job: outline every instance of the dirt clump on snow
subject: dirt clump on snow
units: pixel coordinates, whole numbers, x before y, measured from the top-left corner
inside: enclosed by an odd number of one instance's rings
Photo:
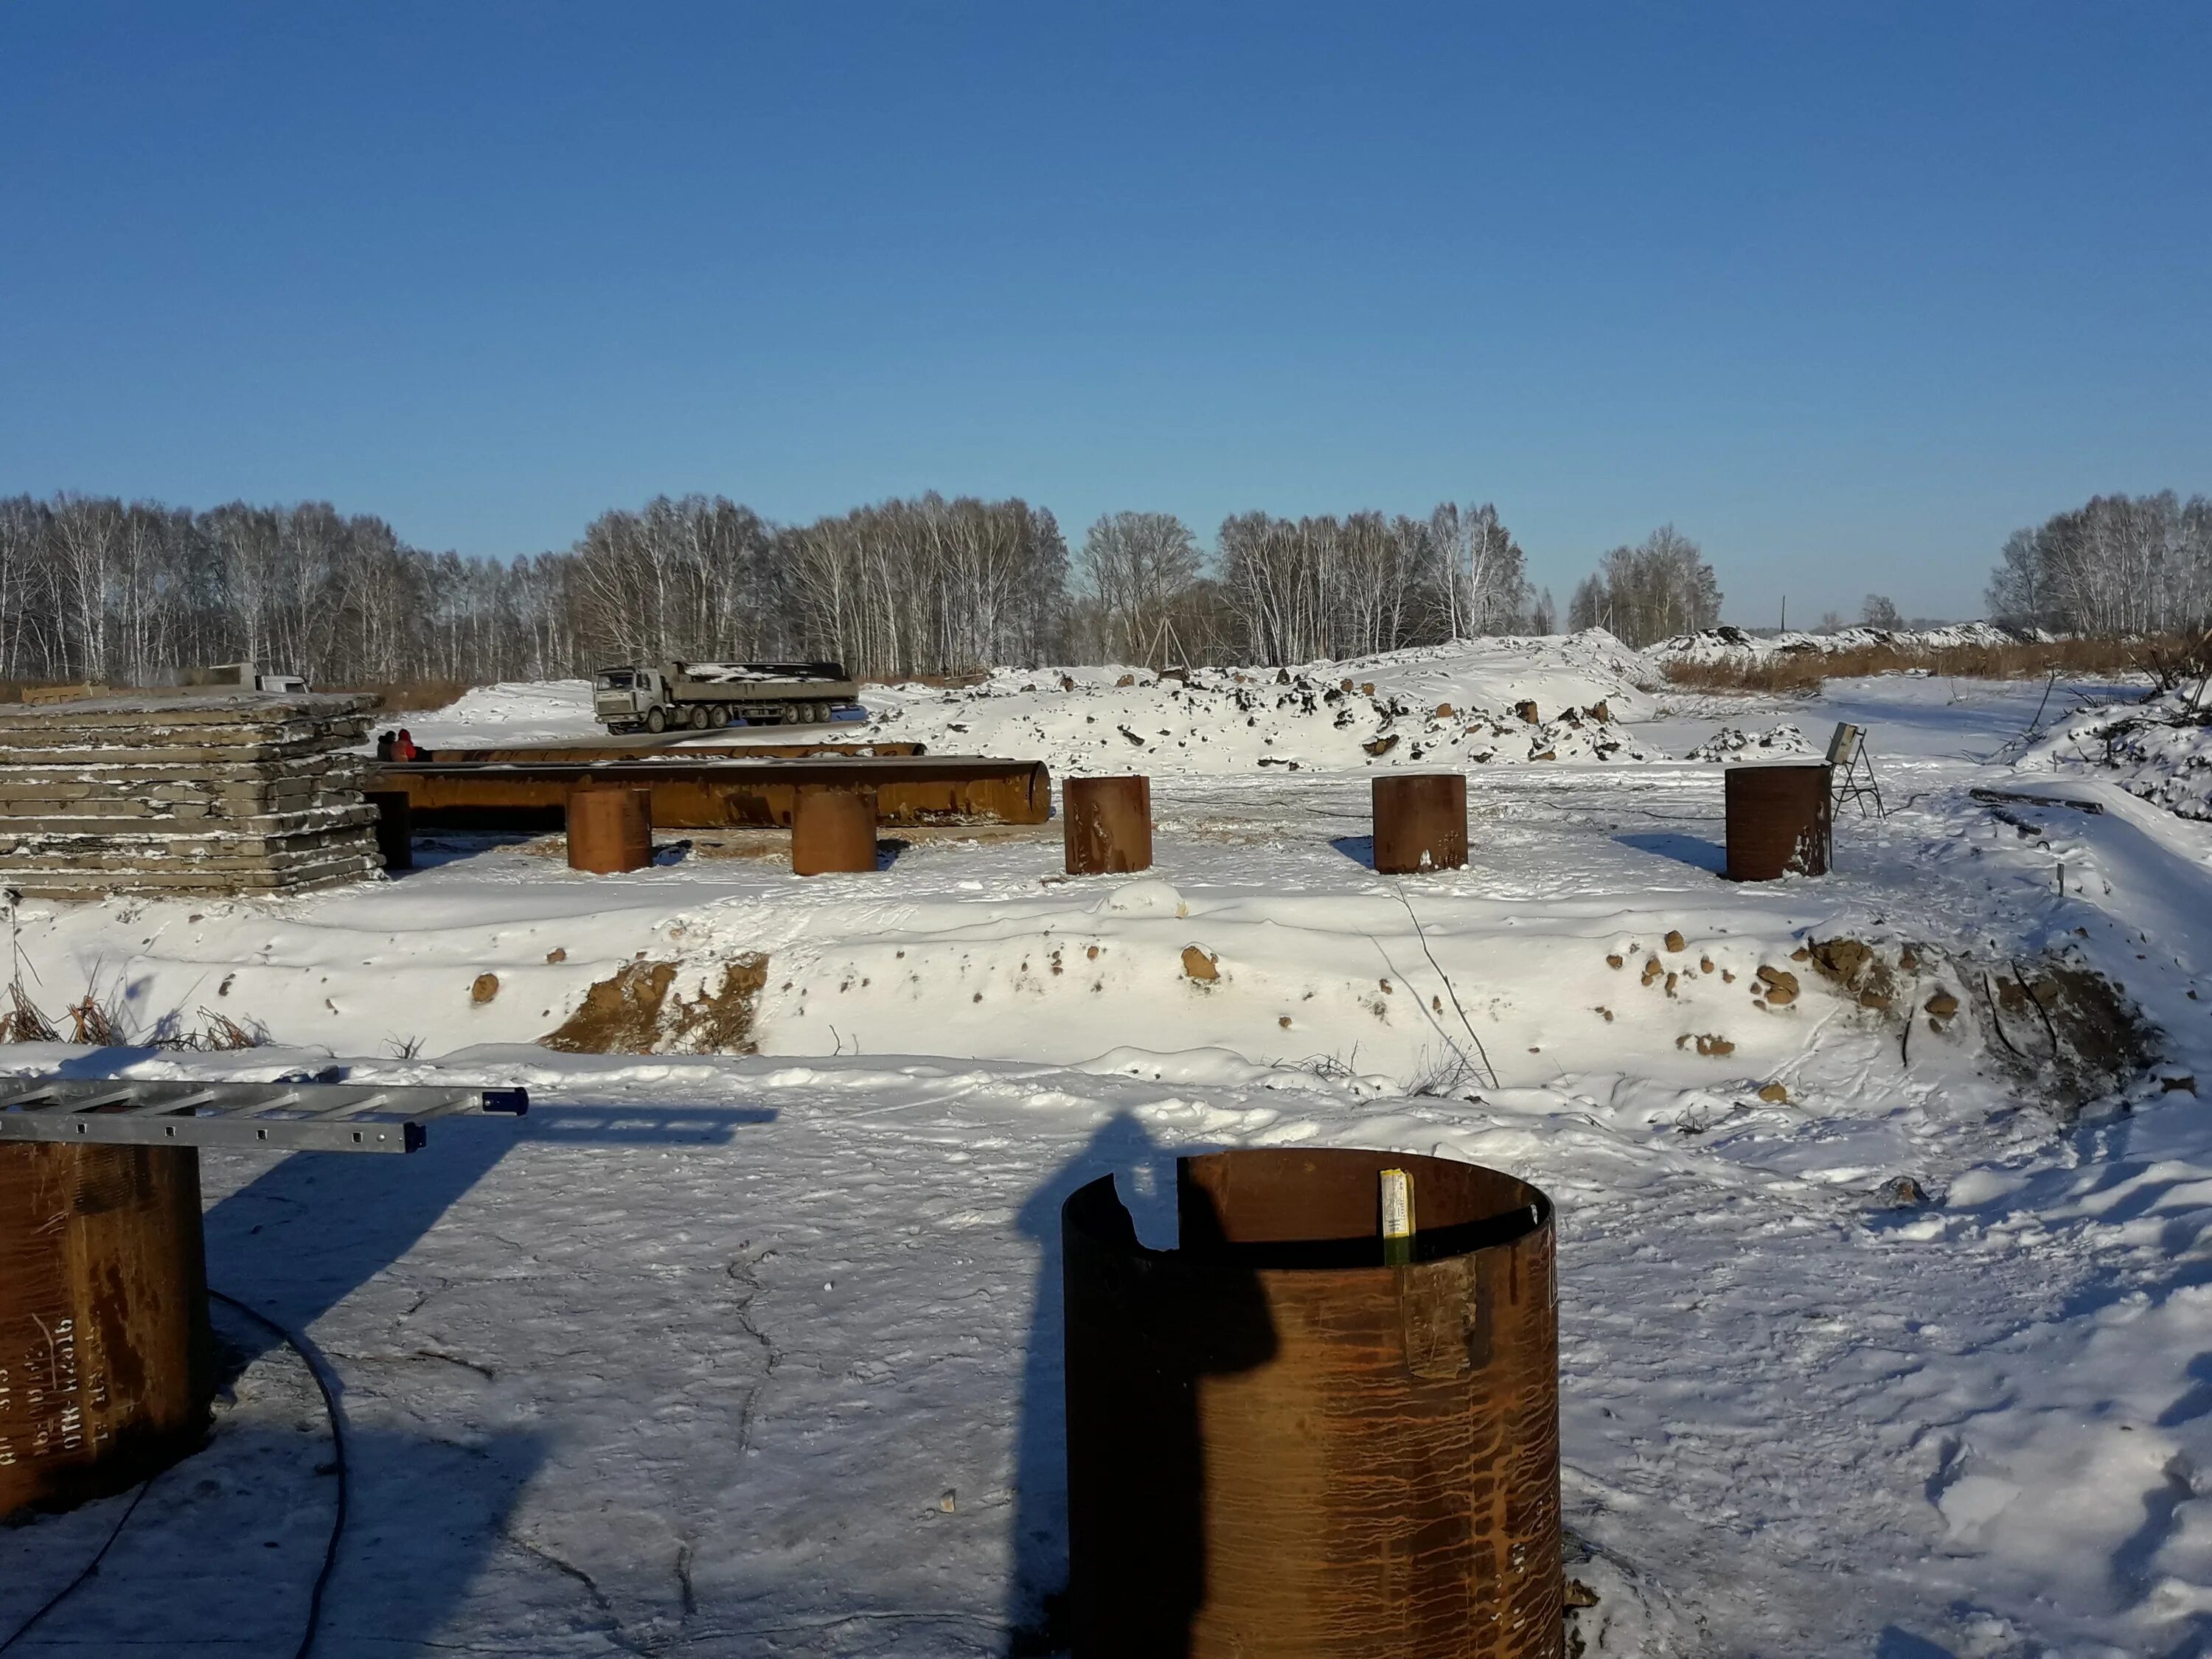
[[[2009,963],[2010,975],[1994,975],[1993,1025],[2003,1045],[2025,1065],[2050,1064],[2085,1101],[2115,1087],[2158,1058],[2158,1034],[2114,981],[2077,963],[2047,959],[2035,968]],[[2037,1054],[2039,1032],[2044,1053]]]
[[[478,975],[472,982],[471,991],[471,1001],[473,1006],[483,1006],[494,1000],[500,988],[500,981],[495,974],[488,972]]]
[[[562,1052],[599,1054],[648,1054],[653,1052],[663,1007],[678,971],[676,963],[634,961],[588,988],[583,1004],[556,1030],[539,1039],[542,1045]]]
[[[1217,958],[1195,944],[1185,947],[1182,953],[1182,967],[1185,976],[1194,981],[1211,982],[1219,979]]]
[[[1898,988],[1896,973],[1873,947],[1856,939],[1843,938],[1810,943],[1807,957],[1815,972],[1865,1007],[1887,1010],[1895,1002]]]
[[[766,954],[746,953],[720,964],[720,983],[710,983],[712,964],[702,975],[696,995],[687,1000],[677,989],[681,963],[635,960],[588,988],[582,1004],[554,1031],[539,1039],[542,1045],[562,1052],[599,1054],[706,1053],[748,1054],[757,1051],[753,1030],[769,963]]]
[[[710,991],[702,981],[698,996],[688,1001],[678,995],[669,1015],[660,1051],[709,1054],[750,1054],[757,1051],[753,1032],[760,994],[765,986],[769,958],[764,954],[749,953],[725,963],[720,985]]]
[[[2069,951],[2057,951],[2028,960],[1956,956],[1923,944],[1886,946],[1855,937],[1808,940],[1802,957],[1828,990],[1899,1030],[1909,1062],[1916,1029],[1935,1036],[1977,1043],[1990,1062],[2067,1112],[2124,1086],[2160,1056],[2160,1035],[2118,985]],[[1781,1000],[1770,969],[1762,967],[1759,976],[1770,1005]]]

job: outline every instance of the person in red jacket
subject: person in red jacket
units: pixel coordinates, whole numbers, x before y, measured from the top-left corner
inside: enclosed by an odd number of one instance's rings
[[[410,732],[405,728],[401,728],[398,732],[392,749],[392,755],[395,759],[404,762],[414,761],[419,757],[421,752],[412,739]]]

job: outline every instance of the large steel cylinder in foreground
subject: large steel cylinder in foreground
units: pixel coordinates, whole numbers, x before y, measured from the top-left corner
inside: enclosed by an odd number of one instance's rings
[[[376,839],[385,870],[402,870],[413,868],[410,797],[404,791],[368,793],[367,799],[377,811]]]
[[[580,786],[568,792],[566,806],[568,863],[571,868],[594,873],[617,873],[650,866],[653,858],[650,792],[643,787]]]
[[[204,1434],[212,1387],[198,1160],[196,1149],[0,1142],[0,1517],[24,1509],[61,1507],[123,1489],[192,1449]]]
[[[1425,869],[1462,868],[1467,861],[1468,837],[1465,775],[1457,773],[1399,774],[1376,776],[1372,781],[1372,817],[1375,869],[1384,873],[1415,873]]]
[[[1832,836],[1832,769],[1825,763],[1734,764],[1725,773],[1727,878],[1741,881],[1771,880],[1789,873],[1823,875],[1830,869]]]
[[[1066,872],[1069,874],[1122,873],[1146,870],[1152,864],[1152,830],[1148,777],[1139,775],[1070,778],[1063,783],[1062,805]]]
[[[804,877],[826,873],[872,872],[877,868],[877,799],[874,790],[805,785],[794,793],[792,818],[792,858],[793,872]]]
[[[1564,1638],[1553,1210],[1542,1192],[1505,1174],[1452,1160],[1358,1151],[1253,1150],[1184,1158],[1179,1166],[1180,1243],[1165,1252],[1142,1246],[1109,1177],[1079,1189],[1062,1207],[1072,1609],[1076,1659],[1559,1659]],[[1416,1229],[1401,1265],[1387,1265],[1377,1218],[1383,1170],[1410,1176]]]

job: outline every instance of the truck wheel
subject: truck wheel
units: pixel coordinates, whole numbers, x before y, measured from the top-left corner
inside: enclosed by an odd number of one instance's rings
[[[650,732],[659,734],[664,732],[666,726],[666,717],[662,708],[656,707],[648,711],[645,721],[646,729]]]
[[[709,712],[706,705],[695,705],[689,712],[689,725],[694,731],[705,731],[709,726]]]
[[[796,726],[803,721],[803,709],[799,704],[792,703],[782,706],[780,717],[780,723],[786,726]]]
[[[708,724],[711,727],[718,730],[726,728],[730,724],[731,712],[727,705],[716,704],[710,707]]]

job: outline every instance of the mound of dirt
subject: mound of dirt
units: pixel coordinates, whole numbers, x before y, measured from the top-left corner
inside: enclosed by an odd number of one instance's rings
[[[2067,1113],[2123,1087],[2160,1059],[2161,1036],[2118,986],[2069,952],[2055,952],[2031,960],[1985,961],[1966,955],[1950,957],[1927,945],[1885,946],[1850,937],[1808,942],[1804,959],[1830,989],[1886,1024],[1893,1022],[1909,1054],[1916,1021],[1935,1037],[1978,1030],[1987,1059],[2012,1074],[2019,1085]]]
[[[696,997],[672,996],[683,966],[674,962],[634,961],[590,988],[581,1006],[554,1031],[539,1039],[544,1046],[563,1052],[604,1054],[711,1053],[748,1054],[757,1051],[752,1031],[769,960],[764,954],[748,953],[722,964],[720,981],[711,990],[703,975]]]

